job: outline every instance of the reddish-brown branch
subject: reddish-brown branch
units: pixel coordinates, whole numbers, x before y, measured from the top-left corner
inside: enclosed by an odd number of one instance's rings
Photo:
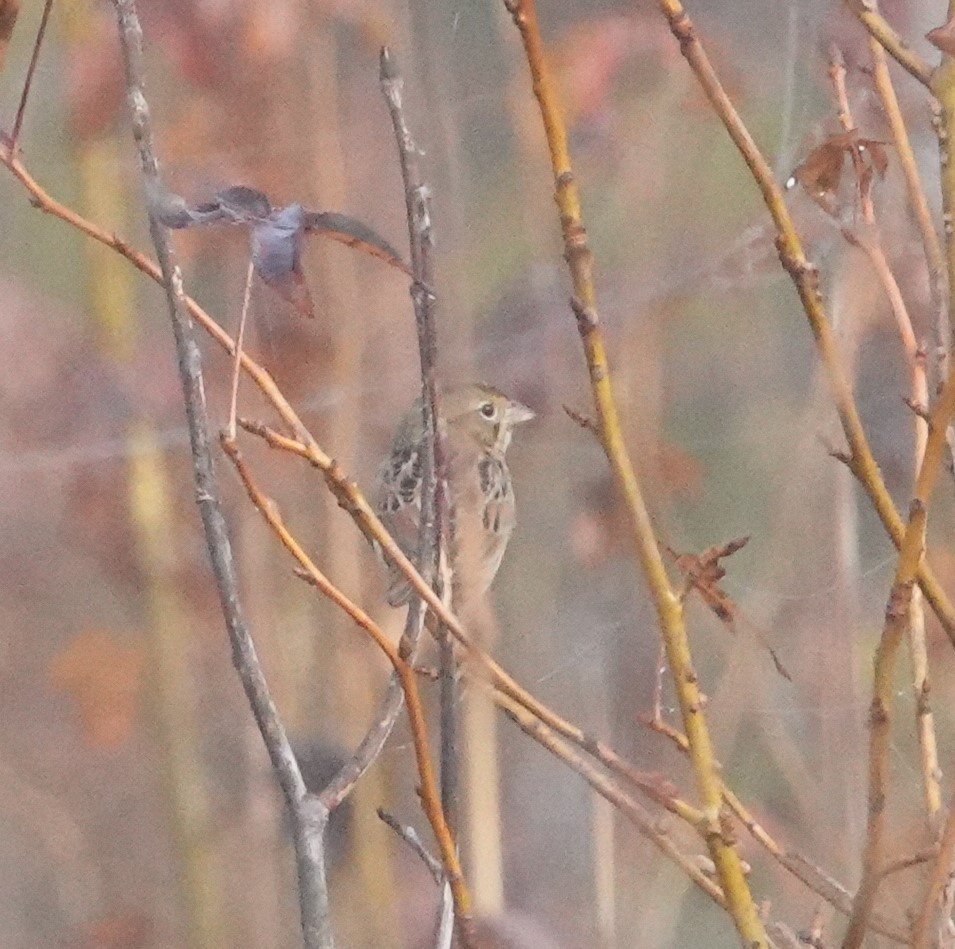
[[[439,790],[430,758],[427,728],[416,675],[412,667],[369,615],[352,601],[321,572],[284,524],[275,504],[258,489],[234,441],[223,435],[221,442],[223,449],[234,465],[250,499],[281,543],[301,568],[301,575],[347,615],[369,635],[391,664],[401,683],[408,714],[420,783],[419,791],[422,807],[435,835],[455,901],[456,914],[464,929],[468,929],[471,913],[470,897],[465,886],[455,843],[446,822],[441,805]]]

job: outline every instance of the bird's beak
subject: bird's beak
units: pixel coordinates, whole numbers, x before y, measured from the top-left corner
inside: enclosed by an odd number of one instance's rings
[[[510,401],[507,406],[506,413],[507,419],[512,425],[530,421],[536,417],[536,413],[522,403],[515,401]]]

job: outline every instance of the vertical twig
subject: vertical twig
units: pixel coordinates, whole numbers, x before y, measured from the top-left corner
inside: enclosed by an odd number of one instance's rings
[[[912,930],[912,949],[928,949],[933,945],[932,938],[933,925],[940,915],[940,903],[946,884],[950,884],[955,863],[955,807],[951,807],[948,813],[940,839],[938,852],[932,863],[928,881]]]
[[[244,287],[242,307],[236,335],[230,393],[230,404],[227,427],[228,437],[234,441],[236,435],[236,423],[239,382],[241,367],[241,358],[246,322],[250,306],[254,272],[254,265],[251,259],[248,265],[246,279]]]
[[[886,256],[871,194],[871,177],[858,150],[853,149],[851,155],[859,187],[863,232],[860,237],[844,228],[844,236],[867,256],[888,298],[907,360],[910,377],[909,404],[925,413],[929,403],[929,390],[924,354],[918,343],[910,315]],[[929,826],[934,834],[941,805],[940,774],[933,717],[929,703],[929,686],[923,602],[920,590],[914,589],[910,602],[910,617],[906,629],[912,666],[916,716],[916,731],[919,742],[924,794]],[[899,155],[909,185],[910,201],[922,231],[933,297],[945,291],[944,265],[939,242],[933,228],[905,128],[888,72],[884,51],[871,37],[875,81],[893,128],[893,137],[899,147]],[[846,132],[856,131],[846,85],[846,70],[840,51],[834,48],[829,72],[835,89],[840,121]],[[925,415],[913,410],[914,437],[914,473],[918,472],[924,455],[928,429]],[[937,346],[943,380],[947,374],[947,297],[942,295],[941,313],[946,324],[943,330],[936,320]],[[937,251],[940,271],[933,271],[932,256]]]
[[[931,88],[939,103],[938,130],[940,149],[943,216],[949,296],[949,316],[953,315],[951,293],[955,288],[955,224],[952,219],[955,214],[955,173],[953,147],[955,132],[955,58],[945,53],[941,64],[932,77]],[[939,903],[955,866],[955,807],[951,807],[946,820],[939,848],[913,930],[913,947],[924,949],[932,943],[930,931],[939,911]],[[950,0],[948,7],[948,20],[955,16],[955,0]],[[945,397],[943,389],[939,402]]]
[[[955,378],[949,376],[944,382],[930,416],[919,422],[926,427],[917,433],[917,449],[920,454],[908,523],[903,536],[895,577],[886,612],[886,619],[876,656],[870,724],[867,831],[862,858],[862,874],[847,932],[843,941],[843,949],[858,949],[862,944],[882,874],[884,854],[885,816],[888,788],[888,763],[895,660],[902,635],[911,633],[913,618],[913,587],[925,547],[928,507],[947,444],[946,433],[955,409]],[[955,126],[955,71],[943,67],[932,84],[942,106],[943,136],[942,180],[950,293],[955,279],[955,243],[951,231],[951,215],[955,206],[955,173],[949,168],[948,137]],[[903,338],[907,328],[902,324]]]
[[[10,138],[10,145],[11,155],[16,153],[32,82],[37,67],[39,54],[46,32],[53,0],[45,0],[44,7],[39,27],[35,39],[30,61],[24,82]],[[5,25],[4,21],[7,16],[13,17],[9,20],[9,30],[12,31],[17,11],[17,2],[10,4],[13,14],[8,14],[7,10],[0,10],[0,29]],[[0,37],[0,60],[7,44]]]
[[[949,306],[948,311],[950,321],[954,314],[950,296],[955,290],[955,155],[953,151],[955,147],[955,57],[943,53],[941,65],[932,75],[930,88],[938,103],[939,109],[937,129],[940,150],[941,188],[946,266],[948,279]],[[955,2],[949,2],[948,7],[948,20],[955,16]]]
[[[212,458],[200,356],[191,323],[184,311],[182,281],[165,228],[149,207],[150,231],[159,264],[175,341],[190,441],[198,504],[222,608],[232,646],[233,659],[287,803],[292,818],[300,896],[301,921],[306,949],[329,949],[333,946],[324,863],[324,834],[329,811],[318,800],[309,795],[284,728],[274,704],[241,608],[234,558],[219,500],[219,491]],[[158,163],[154,151],[149,110],[145,95],[141,28],[134,0],[113,0],[117,15],[132,123],[147,195],[160,191]]]
[[[447,541],[453,518],[448,497],[446,460],[441,428],[436,369],[437,350],[434,305],[432,246],[433,242],[429,189],[423,181],[418,165],[418,150],[408,127],[403,108],[403,81],[390,50],[383,46],[380,57],[380,85],[389,110],[397,144],[405,199],[413,280],[411,291],[416,321],[422,384],[422,412],[425,436],[419,543],[421,574],[429,583],[437,574],[443,555],[451,556]],[[451,638],[441,625],[438,632],[441,661],[441,765],[442,805],[452,833],[456,836],[459,824],[458,672]],[[417,604],[409,610],[423,616],[423,605]],[[450,595],[451,579],[445,579],[444,596]]]
[[[936,381],[938,385],[947,377],[951,340],[951,331],[948,309],[948,288],[944,253],[932,219],[932,215],[918,169],[915,156],[891,78],[884,49],[874,37],[870,37],[869,43],[872,60],[872,77],[890,128],[898,162],[904,177],[910,205],[916,222],[926,259],[929,277],[929,288],[935,313]]]
[[[720,820],[722,799],[708,727],[703,712],[704,701],[692,663],[681,600],[670,584],[637,476],[625,445],[613,391],[607,355],[599,322],[592,259],[582,218],[580,198],[570,159],[567,133],[554,82],[546,61],[534,0],[504,0],[520,34],[547,140],[564,245],[574,291],[572,305],[587,361],[599,424],[599,438],[628,511],[641,565],[653,597],[690,748],[690,755],[707,822],[704,834],[729,911],[741,936],[752,949],[769,945],[737,853]]]
[[[842,949],[857,949],[864,937],[866,923],[880,879],[887,783],[890,716],[893,697],[892,676],[899,637],[909,621],[911,587],[917,576],[925,547],[928,508],[941,467],[946,445],[946,432],[955,411],[955,376],[949,375],[927,419],[928,431],[922,461],[917,474],[907,523],[899,550],[899,557],[880,644],[877,651],[870,737],[869,791],[867,840],[863,856],[863,875]]]

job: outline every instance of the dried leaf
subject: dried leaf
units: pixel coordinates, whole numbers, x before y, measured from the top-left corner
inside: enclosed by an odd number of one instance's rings
[[[729,596],[717,585],[725,576],[725,571],[719,561],[741,549],[748,541],[748,536],[706,549],[701,555],[687,554],[679,555],[668,549],[677,566],[686,578],[688,588],[697,590],[707,604],[723,623],[732,629],[736,613],[735,605]]]
[[[304,212],[300,204],[294,204],[287,207],[275,210],[264,220],[260,221],[253,226],[250,237],[252,261],[255,270],[262,280],[304,315],[314,317],[314,305],[301,268],[301,243],[304,232],[303,226]]]
[[[888,157],[884,142],[870,139],[859,139],[859,147],[864,153],[867,149],[871,157],[872,166],[878,174],[880,178],[884,178],[888,168]]]
[[[85,737],[92,746],[103,748],[115,748],[123,744],[128,737],[136,718],[144,659],[144,649],[139,645],[130,644],[129,638],[105,629],[93,628],[78,634],[52,659],[48,671],[51,682],[70,696],[76,704]]]
[[[251,260],[255,270],[264,282],[306,316],[314,316],[314,306],[301,266],[301,242],[305,233],[314,233],[363,251],[410,276],[411,272],[396,250],[373,230],[356,219],[340,213],[307,211],[298,203],[275,209],[262,191],[241,185],[221,190],[213,200],[193,207],[180,196],[154,187],[149,196],[151,212],[167,227],[178,229],[199,225],[226,223],[250,226]]]
[[[720,561],[742,549],[750,541],[747,536],[731,540],[721,545],[711,546],[698,555],[690,554],[678,554],[669,547],[664,547],[685,577],[687,591],[696,590],[704,601],[732,633],[736,631],[737,608],[732,599],[718,584],[727,574]],[[753,632],[769,653],[778,674],[790,681],[791,677],[774,650],[760,631],[754,628]]]
[[[333,212],[306,212],[304,227],[307,232],[318,234],[360,250],[381,260],[409,276],[413,275],[410,267],[405,264],[397,250],[374,231],[356,219],[346,215]]]
[[[839,186],[844,165],[845,153],[844,149],[830,139],[817,146],[794,171],[791,179],[792,183],[798,182],[818,202],[822,203],[824,210],[833,213],[828,204],[832,199]]]
[[[836,215],[839,209],[836,205],[836,194],[840,185],[847,155],[855,154],[860,161],[862,169],[859,185],[862,191],[868,191],[873,171],[883,178],[887,170],[888,160],[884,142],[860,137],[857,129],[832,135],[810,152],[806,158],[794,171],[789,182],[790,187],[797,182],[802,185],[814,200],[829,214]]]
[[[231,217],[236,223],[252,222],[266,218],[271,214],[273,209],[267,196],[262,192],[246,186],[238,185],[225,189],[217,194],[213,203],[210,208],[218,207],[226,217]]]

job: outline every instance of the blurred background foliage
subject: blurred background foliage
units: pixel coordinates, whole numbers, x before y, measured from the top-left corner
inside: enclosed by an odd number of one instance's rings
[[[185,427],[161,293],[108,253],[33,210],[15,181],[0,176],[0,857],[0,945],[14,947],[282,947],[300,944],[294,874],[278,796],[231,663],[195,513]],[[864,742],[870,660],[890,584],[893,550],[845,470],[826,453],[841,441],[794,291],[778,264],[757,194],[650,2],[540,0],[540,14],[570,122],[619,396],[661,537],[681,553],[749,534],[724,583],[739,613],[734,637],[698,602],[689,607],[690,628],[719,753],[731,782],[776,834],[852,887],[864,820]],[[442,378],[484,378],[539,412],[511,449],[520,523],[481,625],[503,665],[574,721],[609,737],[640,766],[692,788],[684,761],[643,723],[650,711],[659,639],[595,442],[560,407],[589,408],[588,384],[568,300],[543,139],[516,37],[502,5],[491,0],[156,0],[142,5],[153,108],[168,185],[195,203],[234,183],[265,190],[273,201],[353,214],[401,248],[405,216],[393,144],[377,84],[378,46],[392,44],[407,76],[406,102],[434,197]],[[499,882],[476,887],[497,947],[728,947],[737,944],[728,922],[625,823],[607,814],[577,777],[503,723],[474,761],[494,778],[491,794],[474,792],[464,847],[466,862],[503,861]],[[393,425],[417,392],[416,344],[406,285],[397,273],[341,247],[311,238],[303,261],[318,317],[305,322],[267,288],[256,286],[248,348],[269,369],[325,447],[369,490]],[[363,733],[386,671],[376,651],[296,578],[223,464],[252,628],[277,698],[316,786]],[[57,3],[22,138],[24,162],[48,190],[106,227],[145,247],[143,203],[127,123],[112,8],[102,0]],[[826,74],[829,43],[844,50],[858,125],[872,139],[888,138],[866,75],[863,35],[835,0],[721,0],[692,11],[728,86],[782,179],[836,126]],[[379,804],[420,826],[407,738],[400,728],[338,821],[331,874],[336,927],[344,947],[427,946],[435,895],[426,874],[376,820]],[[904,356],[873,274],[827,216],[797,188],[790,195],[821,277],[877,457],[900,503],[910,488],[912,447]],[[382,577],[351,524],[308,469],[251,444],[246,449],[264,483],[335,582],[396,627],[401,618],[381,606]],[[190,292],[234,332],[249,252],[244,231],[219,228],[176,234]],[[885,239],[921,336],[931,338],[924,267],[892,156],[877,196]],[[900,725],[893,755],[892,852],[910,853],[928,838],[917,817],[920,783],[910,695],[900,677]],[[796,927],[808,924],[816,899],[743,841],[760,897]],[[0,84],[0,117],[11,124],[42,4],[24,3]],[[932,195],[935,146],[923,104],[904,76],[897,83]],[[944,486],[933,526],[933,560],[946,586],[955,582],[950,485]],[[883,11],[914,42],[945,17],[940,5],[894,0]],[[226,420],[229,362],[210,345],[206,371],[213,418]],[[933,625],[928,637],[936,692],[952,686],[952,654]],[[913,892],[904,873],[882,891],[887,909],[901,912]],[[952,713],[937,708],[943,766],[950,764]],[[243,385],[239,413],[271,420],[254,390]],[[777,677],[758,638],[770,641],[794,680]]]

